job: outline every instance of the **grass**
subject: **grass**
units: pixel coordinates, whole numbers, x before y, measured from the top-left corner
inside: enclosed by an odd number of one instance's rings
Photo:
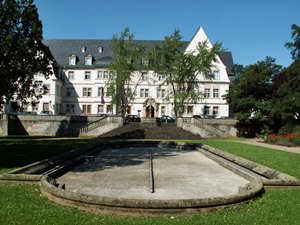
[[[299,224],[300,218],[300,188],[292,189],[275,189],[267,190],[263,196],[257,199],[208,214],[183,217],[184,216],[166,217],[132,217],[102,216],[85,212],[69,207],[58,205],[41,196],[38,185],[12,185],[0,184],[0,224],[19,225],[27,224],[34,225],[50,224],[61,225],[65,225],[70,224],[74,225],[111,224],[117,225],[136,224],[183,225],[181,224],[198,225],[202,224],[231,225],[279,225],[284,224],[295,225]],[[4,171],[27,164],[34,161],[62,152],[67,151],[72,148],[89,143],[89,139],[56,139],[41,137],[36,137],[27,139],[15,138],[11,139],[5,138],[0,138],[0,170]],[[299,165],[300,161],[299,155],[255,146],[238,143],[231,140],[201,140],[201,143],[207,144],[249,159],[290,174],[295,176],[300,177]]]
[[[270,148],[261,147],[257,146],[244,144],[232,141],[225,140],[219,139],[221,140],[208,139],[200,142],[211,146],[228,152],[241,157],[254,161],[258,163],[274,169],[288,174],[296,177],[300,179],[300,154],[284,152],[285,151],[274,150]]]
[[[0,173],[6,172],[16,168],[21,167],[40,160],[68,151],[76,147],[87,144],[87,143],[91,143],[92,139],[67,139],[39,136],[27,137],[18,136],[14,137],[0,137]]]
[[[65,225],[70,224],[75,225],[110,224],[114,225],[139,224],[180,225],[184,224],[195,225],[203,224],[230,225],[252,225],[256,224],[261,225],[278,225],[285,224],[294,225],[299,224],[300,218],[300,189],[278,190],[268,190],[263,197],[253,201],[212,213],[201,215],[182,217],[184,216],[166,217],[130,217],[102,216],[91,213],[84,212],[68,207],[61,206],[51,202],[44,197],[40,195],[38,186],[34,185],[0,185],[0,224],[19,225],[27,224],[34,225],[52,224],[59,225]]]

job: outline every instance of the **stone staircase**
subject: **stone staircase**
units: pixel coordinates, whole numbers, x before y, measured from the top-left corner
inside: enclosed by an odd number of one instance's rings
[[[145,126],[145,124],[141,123],[131,123],[124,125],[124,126],[99,136],[99,138],[108,139],[163,139],[167,140],[171,139],[176,140],[183,140],[192,139],[196,140],[201,138],[200,136],[196,135],[195,135],[176,126],[176,123],[163,124],[156,126],[150,127],[152,126]]]

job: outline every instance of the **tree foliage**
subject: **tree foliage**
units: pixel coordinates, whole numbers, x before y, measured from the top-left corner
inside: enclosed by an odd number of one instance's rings
[[[291,52],[293,59],[300,59],[300,27],[295,24],[293,24],[291,28],[292,28],[292,38],[295,40],[292,42],[287,42],[285,46],[289,49],[291,49]]]
[[[275,59],[268,57],[264,61],[260,61],[255,64],[250,65],[245,67],[241,70],[240,75],[236,81],[232,85],[227,95],[227,100],[236,116],[238,120],[246,121],[250,119],[256,119],[262,121],[267,118],[271,115],[272,107],[272,97],[273,91],[272,82],[273,78],[277,76],[281,71],[281,66],[275,64]]]
[[[170,85],[171,91],[167,99],[173,103],[175,116],[181,116],[184,112],[185,104],[198,102],[202,96],[202,93],[200,92],[198,87],[200,82],[198,78],[201,75],[210,80],[213,76],[214,68],[214,64],[217,60],[217,56],[221,50],[221,44],[217,43],[210,48],[208,46],[208,42],[204,41],[197,49],[196,51],[190,52],[184,52],[180,31],[177,28],[172,35],[166,36],[164,42],[160,45],[155,46],[150,58],[154,69],[157,74],[163,74],[166,79],[166,83]]]
[[[36,6],[33,4],[33,0],[0,0],[0,75],[1,79],[0,86],[0,96],[8,101],[14,97],[14,99],[23,99],[30,96],[35,95],[33,78],[35,73],[41,73],[47,76],[52,75],[52,70],[51,63],[53,62],[53,58],[49,50],[42,42],[42,24],[39,18]]]
[[[129,28],[127,26],[119,36],[118,34],[114,35],[112,40],[113,50],[113,60],[109,68],[115,72],[114,76],[110,80],[108,86],[109,91],[112,96],[112,101],[116,106],[116,110],[119,115],[125,116],[128,105],[134,97],[135,90],[130,89],[130,82],[136,71],[140,70],[140,66],[138,62],[142,57],[144,52],[144,48],[140,45],[134,42],[134,34],[130,32]],[[137,85],[136,84],[135,89],[136,89]]]

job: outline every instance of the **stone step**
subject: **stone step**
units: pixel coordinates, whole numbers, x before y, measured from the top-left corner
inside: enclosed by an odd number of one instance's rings
[[[160,126],[156,126],[152,127],[146,126],[145,127],[143,123],[131,123],[119,128],[100,136],[100,138],[104,138],[123,139],[173,139],[177,140],[192,139],[200,139],[200,136],[196,135],[177,127],[175,123],[165,124],[161,124]]]

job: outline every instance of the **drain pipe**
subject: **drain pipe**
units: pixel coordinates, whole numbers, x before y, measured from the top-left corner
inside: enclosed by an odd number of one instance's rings
[[[154,184],[154,180],[153,165],[153,155],[151,147],[149,151],[150,168],[150,193],[154,193],[155,191]]]

